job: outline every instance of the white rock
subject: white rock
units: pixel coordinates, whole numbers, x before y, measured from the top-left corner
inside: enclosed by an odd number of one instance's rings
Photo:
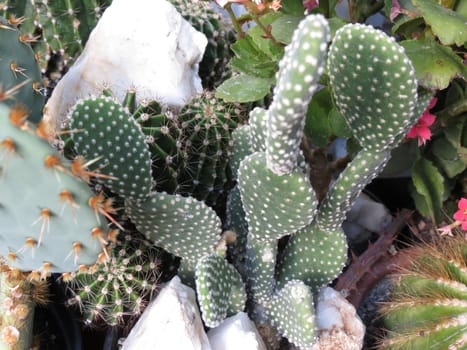
[[[253,322],[251,321],[246,313],[241,312],[226,319],[217,327],[209,330],[208,335],[212,350],[266,350],[266,347]]]
[[[195,30],[176,10],[170,3],[164,0],[114,0],[111,5],[105,12],[90,36],[83,52],[75,63],[59,82],[45,108],[45,119],[53,125],[59,126],[66,116],[69,109],[78,99],[101,93],[103,87],[109,87],[120,102],[129,88],[134,88],[137,92],[138,102],[142,100],[155,100],[174,107],[183,106],[191,97],[202,92],[202,87],[198,72],[198,66],[208,42],[204,34]]]
[[[362,348],[365,331],[365,327],[357,314],[355,309],[340,293],[329,287],[321,288],[318,298],[316,309],[316,320],[318,331],[318,341],[310,350],[358,350]]]
[[[162,289],[156,299],[150,303],[124,342],[122,350],[154,350],[159,349],[182,350],[212,350],[202,324],[194,290],[182,284],[178,276],[176,276]]]
[[[370,237],[372,232],[379,233],[390,225],[393,220],[392,216],[388,209],[381,203],[375,201],[363,193],[361,193],[347,214],[346,219],[343,224],[343,228],[350,242],[358,243],[358,242],[366,240]]]

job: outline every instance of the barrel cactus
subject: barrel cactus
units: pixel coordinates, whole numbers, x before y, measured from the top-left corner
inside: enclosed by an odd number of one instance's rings
[[[203,1],[195,2],[188,0],[170,0],[182,16],[196,29],[206,35],[208,42],[204,55],[199,68],[199,74],[205,89],[212,90],[228,77],[229,71],[227,64],[232,56],[230,46],[235,40],[236,36],[232,26],[228,23],[220,12],[214,9],[211,3]]]
[[[63,282],[67,284],[68,288],[72,295],[68,300],[68,304],[76,306],[83,313],[85,324],[98,324],[102,321],[107,325],[114,326],[121,325],[127,318],[136,317],[143,311],[150,297],[156,290],[158,286],[159,268],[158,251],[152,243],[135,235],[121,233],[115,237],[108,248],[109,258],[105,261],[100,262],[88,269],[79,270],[75,272],[62,275]]]
[[[467,276],[467,244],[462,236],[455,238],[440,239],[433,243],[416,246],[407,250],[411,260],[409,265],[394,276],[394,287],[389,301],[381,309],[388,332],[387,337],[381,341],[381,349],[414,349],[464,349],[467,345],[467,308],[466,304]]]

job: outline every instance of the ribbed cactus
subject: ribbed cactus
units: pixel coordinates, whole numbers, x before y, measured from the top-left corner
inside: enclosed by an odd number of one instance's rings
[[[460,236],[456,238],[447,238],[439,241],[410,248],[408,253],[411,258],[411,264],[394,276],[394,288],[389,301],[384,305],[382,312],[388,332],[387,337],[382,341],[381,349],[401,350],[406,349],[416,350],[420,349],[465,349],[467,345],[467,247],[465,239]]]
[[[158,288],[159,267],[158,252],[151,242],[141,238],[134,234],[121,234],[115,238],[108,248],[109,254],[107,261],[99,263],[85,270],[63,275],[62,280],[67,284],[72,296],[68,301],[69,305],[77,306],[84,316],[85,324],[98,323],[102,321],[106,324],[112,326],[121,325],[127,318],[131,318],[141,314],[147,304],[149,296]]]
[[[134,115],[146,137],[146,141],[152,154],[153,174],[155,181],[156,190],[192,196],[207,203],[211,206],[216,206],[218,199],[231,185],[232,180],[230,167],[228,163],[231,155],[231,133],[244,118],[241,106],[223,103],[215,98],[210,92],[195,98],[180,111],[176,112],[168,111],[162,114],[158,105],[150,104],[145,108],[137,108]]]
[[[44,0],[16,1],[6,0],[0,13],[7,18],[18,22],[22,37],[31,42],[41,65],[43,72],[47,70],[50,59],[56,54],[59,58],[58,64],[68,66],[81,53],[92,29],[96,24],[104,8],[110,4],[111,0],[85,0],[77,2],[67,1],[48,1]]]
[[[27,112],[29,120],[37,122],[42,116],[42,110],[44,103],[44,97],[41,92],[42,86],[40,70],[34,54],[26,38],[22,36],[20,32],[12,22],[0,17],[0,100],[9,106],[16,105],[21,105],[23,109]],[[4,96],[9,92],[9,96]]]
[[[197,30],[206,35],[208,42],[203,58],[199,66],[199,74],[205,89],[211,90],[228,77],[229,71],[227,64],[232,55],[230,46],[235,40],[236,36],[231,24],[226,21],[222,14],[214,9],[211,3],[202,1],[198,2],[194,2],[190,0],[169,0],[176,8],[181,15]]]

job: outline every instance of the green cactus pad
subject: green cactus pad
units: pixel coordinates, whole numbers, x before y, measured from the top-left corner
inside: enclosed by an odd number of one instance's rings
[[[264,241],[274,240],[295,232],[311,222],[316,212],[317,201],[307,177],[298,170],[286,175],[279,176],[268,168],[265,153],[257,152],[244,159],[240,166],[238,183],[244,208],[252,237],[257,240]]]
[[[79,101],[70,112],[72,130],[77,130],[71,134],[75,147],[79,155],[83,156],[89,161],[97,159],[93,166],[103,173],[115,179],[97,178],[99,182],[121,196],[136,200],[143,199],[151,192],[151,158],[148,148],[144,141],[144,135],[138,125],[125,109],[110,97],[102,96]]]
[[[35,58],[34,53],[30,46],[22,39],[21,34],[16,28],[10,25],[4,18],[0,17],[0,92],[4,92],[13,89],[21,84],[25,84],[15,92],[11,98],[6,100],[4,104],[11,105],[20,104],[29,111],[28,119],[34,122],[38,122],[42,116],[42,110],[45,98],[40,92],[42,79],[39,66]]]
[[[240,192],[237,185],[230,192],[227,199],[227,205],[225,225],[226,229],[236,232],[236,240],[228,246],[229,252],[229,256],[231,256],[233,265],[241,272],[240,269],[243,269],[247,243],[248,229],[248,224],[245,218],[245,214],[241,200]]]
[[[250,134],[250,141],[251,147],[253,152],[266,152],[267,124],[268,126],[268,111],[259,107],[257,107],[251,111],[249,116]]]
[[[96,323],[102,321],[111,326],[121,325],[125,320],[125,316],[134,317],[142,313],[147,303],[147,297],[158,288],[159,269],[158,251],[150,242],[135,235],[126,235],[120,234],[117,240],[109,245],[109,258],[107,262],[96,265],[86,271],[81,271],[71,275],[71,279],[63,278],[73,296],[67,301],[68,305],[78,306],[83,315],[86,324]]]
[[[255,302],[264,303],[271,297],[275,289],[276,285],[274,278],[276,264],[277,248],[277,242],[273,240],[264,242],[249,239],[247,242],[245,266],[245,273],[250,294]]]
[[[196,289],[203,320],[206,326],[213,328],[218,326],[227,316],[243,311],[246,300],[246,295],[240,274],[220,255],[213,253],[200,259],[196,267]]]
[[[291,237],[286,247],[278,267],[277,278],[279,286],[283,286],[289,281],[296,279],[302,280],[315,291],[319,288],[329,283],[339,275],[345,265],[347,258],[347,244],[345,235],[341,228],[331,231],[322,231],[314,222]]]
[[[318,87],[318,80],[324,69],[324,60],[330,35],[329,25],[322,15],[310,15],[301,21],[293,36],[291,44],[286,47],[284,57],[280,62],[277,83],[274,92],[274,98],[268,111],[268,125],[266,142],[268,167],[274,172],[280,175],[291,173],[296,167],[297,160],[304,131],[306,111],[314,92]]]
[[[339,110],[346,119],[354,135],[362,147],[377,151],[383,150],[390,145],[397,144],[400,139],[404,137],[410,126],[414,124],[418,117],[413,113],[417,100],[417,83],[412,63],[406,55],[403,48],[395,42],[394,38],[388,37],[385,33],[370,26],[359,24],[348,24],[338,30],[330,47],[328,58],[328,70],[334,97]]]
[[[339,228],[345,219],[346,215],[365,186],[373,180],[384,168],[390,158],[390,151],[385,151],[377,152],[375,151],[361,150],[348,165],[333,184],[321,204],[318,212],[317,221],[318,226],[323,230],[333,231]]]
[[[266,306],[266,312],[268,317],[271,322],[279,331],[283,335],[291,342],[301,348],[310,348],[316,341],[316,325],[314,311],[313,295],[309,287],[305,285],[302,281],[294,280],[289,282],[276,294]]]
[[[250,125],[243,125],[235,129],[232,133],[233,146],[231,159],[230,164],[234,179],[238,178],[238,171],[241,162],[244,158],[252,153],[250,142]]]
[[[212,252],[220,237],[221,229],[221,222],[213,210],[204,203],[190,197],[184,197],[180,195],[154,192],[146,201],[126,201],[127,214],[135,224],[138,230],[148,238],[154,241],[156,245],[161,247],[173,254],[183,258],[189,267],[194,269],[198,260],[202,257]]]
[[[31,131],[20,129],[9,122],[9,110],[5,105],[0,106],[0,254],[11,267],[26,271],[40,271],[41,273],[74,271],[81,265],[94,264],[102,250],[99,238],[91,233],[96,232],[106,233],[106,219],[88,205],[89,199],[94,196],[87,184],[71,174],[69,161],[65,159],[45,140],[38,137]]]

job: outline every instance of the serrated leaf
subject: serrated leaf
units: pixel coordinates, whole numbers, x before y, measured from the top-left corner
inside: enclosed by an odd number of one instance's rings
[[[414,66],[419,84],[426,88],[440,90],[445,89],[454,78],[459,77],[465,77],[467,74],[467,70],[460,57],[456,55],[451,48],[438,44],[434,39],[427,38],[422,40],[407,40],[400,43],[405,49],[405,51],[411,60]]]
[[[436,222],[440,222],[444,188],[444,181],[443,177],[437,168],[433,164],[432,162],[424,158],[419,158],[414,164],[412,168],[412,181],[416,191],[423,198],[417,197],[413,199],[419,199],[417,207],[417,209],[421,209],[423,214],[428,216]],[[421,203],[420,199],[423,199],[424,203]]]
[[[248,31],[248,35],[252,38],[258,49],[268,56],[271,58],[269,59],[277,60],[281,58],[283,54],[283,47],[278,44],[274,43],[270,38],[265,37],[264,30],[259,26],[252,26]],[[265,15],[261,16],[261,21],[262,25],[266,27],[272,24],[274,21],[283,16],[281,13],[270,13]]]
[[[303,15],[304,9],[303,3],[302,0],[282,0],[281,2],[282,8],[281,6],[281,11],[289,15],[299,16]]]
[[[230,78],[225,81],[217,88],[216,97],[222,99],[226,102],[238,102],[242,103],[247,102],[253,102],[259,100],[269,94],[272,83],[271,79],[242,74]]]
[[[430,0],[413,0],[414,5],[419,9],[427,24],[429,24],[433,32],[440,40],[445,45],[452,45],[463,46],[467,41],[467,18]]]

